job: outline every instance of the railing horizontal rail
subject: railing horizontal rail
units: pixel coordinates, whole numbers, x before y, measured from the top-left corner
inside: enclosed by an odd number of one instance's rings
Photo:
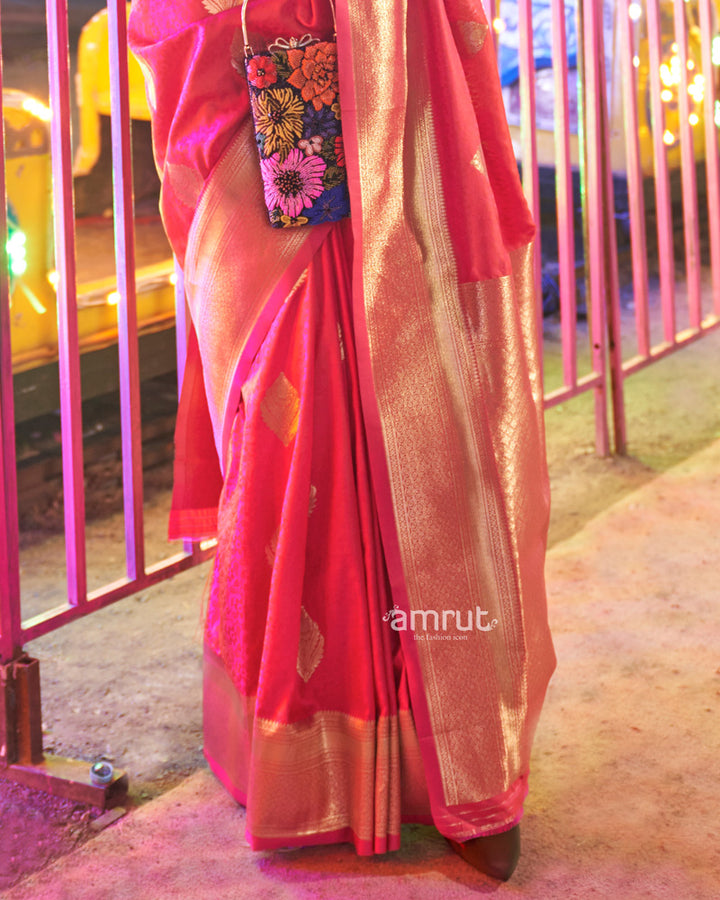
[[[193,553],[181,553],[148,567],[143,576],[133,579],[121,579],[89,593],[82,606],[60,606],[32,617],[22,623],[20,632],[23,644],[49,633],[64,625],[155,585],[196,565],[210,558],[214,552],[214,548],[210,547]]]

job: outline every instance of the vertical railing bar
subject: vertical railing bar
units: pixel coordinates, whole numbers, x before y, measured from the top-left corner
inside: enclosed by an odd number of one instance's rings
[[[81,392],[77,310],[72,165],[70,124],[71,120],[68,45],[67,0],[47,0],[47,15],[50,101],[55,253],[55,265],[59,278],[57,288],[60,397],[68,603],[76,606],[87,598],[87,584],[85,538],[85,508],[83,466]]]
[[[610,119],[608,107],[606,65],[604,38],[603,3],[599,2],[596,7],[596,35],[598,43],[598,80],[601,90],[599,96],[601,135],[601,176],[604,180],[603,200],[604,218],[605,272],[605,306],[607,343],[613,417],[614,439],[614,453],[621,455],[625,454],[627,445],[624,394],[624,377],[622,361],[622,339],[617,234],[615,215],[614,187],[610,145]]]
[[[187,356],[188,331],[190,326],[189,313],[185,292],[183,271],[176,258],[174,262],[175,270],[175,311],[176,335],[177,383],[178,401],[181,393]],[[196,557],[199,553],[199,544],[189,540],[183,540],[183,552],[192,553]]]
[[[0,142],[0,241],[0,426],[2,430],[0,449],[0,663],[10,662],[21,649],[21,622],[16,458],[15,447],[13,382],[10,324],[10,291],[8,258],[6,246],[7,224],[7,205],[5,175],[5,147],[3,126]],[[3,88],[2,47],[0,43],[0,97]]]
[[[123,478],[127,577],[134,580],[144,569],[142,435],[136,298],[132,159],[129,102],[127,32],[127,16],[125,0],[109,0],[108,15],[111,97],[111,113],[116,265],[120,301],[118,307],[118,328]]]
[[[561,335],[564,384],[569,387],[575,387],[577,383],[577,322],[573,193],[570,142],[570,127],[565,0],[555,0],[552,5],[552,37],[555,98],[555,139],[556,195],[560,290]]]
[[[629,203],[635,322],[638,353],[647,357],[650,352],[650,333],[646,219],[643,176],[640,152],[637,98],[637,72],[634,62],[636,50],[630,13],[631,0],[620,0],[620,47],[623,77],[623,104],[627,169],[627,190]]]
[[[715,74],[716,68],[713,63],[713,41],[711,7],[711,0],[700,0],[699,4],[702,50],[702,66],[705,79],[704,93],[705,143],[708,213],[710,245],[710,257],[712,277],[713,308],[716,314],[720,316],[720,151],[718,143],[718,128],[716,124],[716,103],[718,99],[716,89]]]
[[[660,73],[661,57],[661,32],[659,8],[659,0],[648,0],[647,6],[651,116],[654,157],[655,190],[661,301],[665,342],[674,343],[676,330],[675,303],[675,275],[673,234],[669,172],[665,136],[665,121],[661,91]]]
[[[496,22],[499,12],[498,7],[500,0],[484,0],[486,14],[489,24],[492,37],[496,50],[497,50],[499,35],[495,28]]]
[[[587,91],[586,64],[586,56],[584,44],[584,8],[580,0],[575,4],[577,40],[577,89],[578,147],[579,184],[581,207],[583,281],[588,311],[589,309],[589,228],[587,198],[587,119],[586,97]]]
[[[597,33],[597,18],[595,14],[595,0],[580,0],[578,6],[583,8],[582,20],[584,49],[586,140],[587,166],[587,189],[588,247],[589,259],[586,258],[586,273],[589,269],[589,298],[591,333],[591,351],[593,370],[602,376],[602,386],[595,389],[596,448],[599,455],[609,455],[610,447],[607,414],[607,367],[605,337],[606,330],[605,309],[605,265],[604,250],[605,236],[602,194],[603,190],[601,147],[602,135],[601,122],[600,91],[606,88],[599,83],[598,53],[601,46]]]
[[[178,401],[179,399],[184,377],[187,354],[187,348],[189,328],[189,312],[186,298],[183,271],[176,258],[174,258],[175,288],[174,294],[175,300],[176,346],[177,379]]]
[[[679,87],[679,100],[683,211],[683,222],[689,321],[692,328],[699,328],[702,320],[702,311],[700,259],[700,243],[698,217],[697,179],[694,146],[693,127],[690,121],[690,115],[688,66],[690,60],[686,14],[686,6],[684,2],[674,4],[675,32],[681,68],[681,83]]]
[[[534,282],[536,286],[538,343],[542,353],[543,339],[543,323],[541,293],[541,234],[539,177],[537,143],[537,127],[532,12],[532,0],[518,0],[519,60],[522,162],[523,185],[526,197],[537,226],[537,232],[534,250]]]

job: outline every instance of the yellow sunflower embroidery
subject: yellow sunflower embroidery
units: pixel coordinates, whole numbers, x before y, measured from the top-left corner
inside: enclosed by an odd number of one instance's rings
[[[296,141],[302,136],[304,105],[301,98],[290,88],[266,89],[258,94],[254,101],[256,130],[265,137],[263,148],[264,155],[269,156],[277,152],[283,160],[293,148]]]

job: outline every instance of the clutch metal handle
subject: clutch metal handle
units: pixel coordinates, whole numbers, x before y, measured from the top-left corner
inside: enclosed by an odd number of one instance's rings
[[[249,43],[248,39],[246,19],[246,11],[249,0],[243,0],[241,11],[241,21],[243,36],[245,57],[249,58],[253,56],[253,50]]]

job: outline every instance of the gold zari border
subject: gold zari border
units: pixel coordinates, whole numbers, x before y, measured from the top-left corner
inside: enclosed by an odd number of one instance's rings
[[[409,3],[397,3],[389,17],[376,5],[349,4],[356,80],[359,169],[362,199],[362,282],[371,362],[409,608],[472,610],[479,605],[500,623],[492,632],[472,631],[464,641],[418,641],[408,652],[417,652],[431,735],[437,757],[445,804],[456,807],[503,794],[527,769],[531,736],[554,659],[548,636],[542,570],[548,497],[537,389],[539,382],[534,335],[532,279],[527,278],[531,245],[505,258],[506,276],[469,285],[459,283],[445,202],[440,163],[442,148],[437,138],[427,73],[433,71],[433,60],[426,59],[417,9],[410,16]],[[394,78],[390,91],[360,73],[373,70],[375,48],[382,45],[406,78]],[[476,177],[486,177],[472,164],[477,142],[467,152],[468,166]]]

